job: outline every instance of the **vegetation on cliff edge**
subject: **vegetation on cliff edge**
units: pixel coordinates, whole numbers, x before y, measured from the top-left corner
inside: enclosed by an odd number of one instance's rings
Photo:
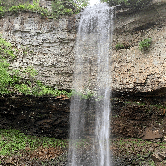
[[[10,12],[15,13],[22,11],[27,11],[36,12],[40,14],[44,17],[47,17],[58,18],[62,15],[70,15],[76,13],[77,13],[88,4],[88,0],[77,0],[77,4],[74,0],[67,0],[69,1],[61,0],[53,0],[52,3],[52,11],[50,11],[46,8],[40,5],[40,0],[19,0],[5,0],[7,1],[0,0],[0,17],[4,17],[3,16],[6,12]]]
[[[52,11],[50,11],[46,8],[40,5],[40,0],[4,0],[6,1],[0,0],[0,17],[3,17],[6,12],[10,12],[15,13],[22,11],[28,11],[40,13],[42,17],[58,18],[63,15],[69,15],[74,14],[79,12],[89,4],[89,0],[67,0],[69,1],[63,0],[52,0]],[[130,7],[130,8],[138,10],[138,9],[143,8],[148,5],[153,1],[151,0],[101,0],[101,2],[106,2],[111,6],[120,5],[123,7]]]
[[[106,2],[111,6],[121,5],[123,7],[129,7],[136,10],[143,8],[148,5],[153,1],[151,0],[101,0],[102,2]]]

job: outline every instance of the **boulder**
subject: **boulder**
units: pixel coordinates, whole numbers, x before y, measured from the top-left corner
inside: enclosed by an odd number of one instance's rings
[[[156,151],[152,154],[151,159],[152,157],[153,161],[158,162],[160,162],[164,160],[159,156],[159,152],[157,151]]]
[[[160,133],[159,129],[155,129],[150,127],[148,128],[146,128],[144,132],[144,136],[143,139],[146,140],[162,139],[163,137],[164,136]]]

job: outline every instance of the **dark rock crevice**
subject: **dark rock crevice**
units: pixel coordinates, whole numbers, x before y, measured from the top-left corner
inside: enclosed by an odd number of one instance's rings
[[[58,99],[51,97],[43,97],[21,96],[17,96],[15,97],[10,96],[6,97],[1,97],[0,100],[0,122],[1,128],[12,128],[19,129],[26,134],[34,135],[38,135],[59,138],[67,138],[68,136],[69,122],[69,100],[64,100]]]
[[[52,137],[59,138],[68,138],[69,132],[69,125],[70,103],[70,99],[57,98],[53,97],[44,97],[22,96],[17,95],[15,96],[10,96],[0,97],[0,123],[1,129],[13,128],[18,129],[27,134]],[[111,132],[113,135],[113,137],[134,138],[143,138],[144,134],[146,128],[153,127],[162,130],[162,136],[166,136],[165,123],[166,119],[165,117],[166,109],[166,105],[165,94],[166,88],[162,88],[151,92],[137,92],[137,93],[125,91],[112,91],[111,106]]]

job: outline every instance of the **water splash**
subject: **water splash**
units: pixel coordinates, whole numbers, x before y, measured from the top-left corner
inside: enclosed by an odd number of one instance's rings
[[[111,81],[111,73],[109,73],[110,69],[109,45],[111,40],[112,35],[113,23],[113,8],[108,7],[106,3],[95,5],[92,7],[87,7],[82,13],[79,25],[77,36],[76,46],[75,65],[73,87],[76,93],[71,99],[70,116],[70,140],[69,144],[68,165],[71,166],[111,166],[110,158],[109,137],[110,124],[109,120],[110,114],[110,97],[111,89],[110,91]]]

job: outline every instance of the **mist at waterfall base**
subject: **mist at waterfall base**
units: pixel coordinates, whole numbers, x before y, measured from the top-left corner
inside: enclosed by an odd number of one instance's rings
[[[110,160],[110,144],[109,146],[110,124],[109,120],[110,114],[110,102],[111,84],[110,61],[109,46],[111,39],[112,35],[113,23],[113,8],[109,7],[106,3],[99,4],[92,6],[87,7],[81,14],[81,16],[77,34],[76,46],[75,63],[74,75],[73,88],[76,93],[72,96],[70,110],[70,136],[68,156],[68,166],[111,166],[112,164]]]

